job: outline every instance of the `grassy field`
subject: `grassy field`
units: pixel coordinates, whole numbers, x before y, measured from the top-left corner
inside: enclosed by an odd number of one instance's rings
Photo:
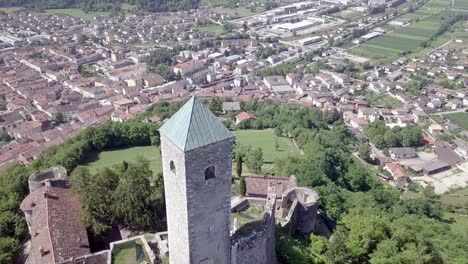
[[[162,172],[162,164],[160,155],[159,148],[152,146],[146,146],[142,147],[134,147],[130,148],[113,150],[105,151],[91,155],[88,161],[85,165],[89,167],[91,171],[95,172],[96,171],[102,168],[112,166],[121,162],[124,160],[129,161],[134,161],[139,155],[147,158],[150,162],[150,167],[154,173]]]
[[[219,35],[220,34],[224,32],[223,26],[218,24],[211,24],[207,25],[203,25],[197,28],[202,32],[213,32]]]
[[[444,194],[440,196],[440,201],[444,203],[445,204],[456,206],[462,206],[466,204],[468,204],[468,188],[462,188],[457,190]]]
[[[277,137],[272,130],[241,130],[233,132],[238,143],[254,148],[261,147],[263,151],[265,165],[263,166],[264,172],[270,172],[274,162],[279,159],[294,155],[298,155],[298,151],[289,139],[281,137],[282,138]],[[94,172],[105,167],[109,167],[119,163],[124,160],[129,161],[134,161],[138,156],[142,156],[146,158],[150,161],[150,167],[154,173],[158,173],[162,171],[162,163],[159,148],[152,146],[145,146],[141,147],[134,147],[123,149],[110,150],[92,154],[84,165],[90,168],[91,171]],[[276,151],[275,146],[276,139],[278,142],[279,147]]]
[[[102,15],[107,15],[110,13],[108,12],[94,12],[86,13],[82,10],[77,8],[70,8],[68,9],[50,9],[46,10],[47,15],[48,14],[62,14],[71,16],[79,18],[86,20],[94,20],[94,17]]]
[[[368,100],[371,105],[382,105],[389,109],[402,108],[404,104],[398,100],[390,96],[385,94],[383,95],[378,95],[372,92],[368,92],[370,93],[365,94],[366,99]]]
[[[274,162],[279,159],[286,158],[289,156],[298,155],[298,152],[293,143],[289,139],[282,137],[278,137],[274,134],[273,130],[239,130],[234,132],[237,143],[255,148],[261,147],[263,151],[263,156],[265,164],[263,167],[264,172],[267,172],[271,169]],[[277,151],[275,148],[275,143],[277,139],[279,147]]]
[[[466,112],[462,112],[458,113],[448,114],[444,115],[444,116],[449,119],[452,123],[454,123],[458,125],[465,130],[468,130],[468,113]]]
[[[21,7],[0,7],[0,12],[9,13],[10,13],[24,9]]]
[[[454,6],[453,6],[454,8],[468,10],[468,1],[464,0],[454,0]]]
[[[453,231],[463,234],[468,235],[468,217],[465,217],[457,214],[451,213],[446,213],[445,216],[447,218],[453,218],[454,220],[454,222],[450,224],[451,227]]]
[[[218,13],[224,13],[237,16],[242,17],[250,16],[265,11],[264,7],[259,6],[255,8],[254,12],[249,8],[244,7],[232,8],[220,8],[222,7],[215,8],[212,10]]]

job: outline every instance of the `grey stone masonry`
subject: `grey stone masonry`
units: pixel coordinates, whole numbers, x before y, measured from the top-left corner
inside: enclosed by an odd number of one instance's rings
[[[227,139],[184,152],[168,139],[162,135],[161,142],[162,158],[166,200],[169,248],[169,258],[171,264],[230,264],[230,208],[232,168],[232,151],[233,139]]]

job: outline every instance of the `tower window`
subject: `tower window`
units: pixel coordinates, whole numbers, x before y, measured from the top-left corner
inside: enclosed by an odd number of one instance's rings
[[[205,171],[205,180],[208,180],[212,178],[216,177],[215,172],[215,167],[213,166],[208,167]]]
[[[174,161],[171,160],[170,163],[170,169],[174,174],[176,171],[176,169]]]

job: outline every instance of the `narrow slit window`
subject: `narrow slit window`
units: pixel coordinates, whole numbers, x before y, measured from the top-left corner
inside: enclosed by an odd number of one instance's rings
[[[175,173],[176,171],[176,169],[174,161],[170,161],[170,168],[171,172]]]

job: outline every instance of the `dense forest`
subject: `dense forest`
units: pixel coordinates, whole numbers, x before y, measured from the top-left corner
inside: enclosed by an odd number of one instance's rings
[[[232,129],[249,128],[273,128],[277,136],[293,138],[305,154],[279,160],[274,165],[274,175],[296,175],[299,185],[314,189],[320,196],[320,210],[336,222],[337,226],[330,240],[314,235],[306,237],[294,237],[278,232],[277,255],[282,264],[321,263],[370,263],[374,264],[415,263],[465,263],[468,258],[468,234],[454,232],[449,225],[453,220],[445,216],[450,209],[438,201],[431,188],[426,188],[418,198],[400,198],[400,192],[386,185],[351,153],[355,150],[356,140],[348,131],[338,114],[333,112],[325,113],[315,109],[306,109],[299,106],[267,101],[252,100],[241,104],[241,108],[256,115],[257,121],[243,123],[236,128],[232,121],[235,113],[223,115],[223,122]],[[11,262],[28,230],[18,206],[27,193],[27,178],[33,171],[56,165],[64,166],[71,173],[72,189],[78,194],[84,210],[83,220],[87,227],[96,234],[102,233],[114,224],[140,230],[159,230],[158,220],[164,213],[163,184],[161,175],[155,175],[149,170],[148,161],[141,158],[134,162],[126,162],[94,172],[80,166],[91,152],[111,148],[141,145],[159,145],[158,125],[141,122],[146,117],[157,115],[162,119],[170,117],[183,103],[160,102],[154,105],[134,120],[122,123],[110,123],[87,129],[61,146],[49,150],[46,155],[28,166],[14,164],[0,175],[0,264]],[[236,143],[234,162],[261,160],[260,150],[255,149],[242,157],[243,148]],[[221,114],[222,102],[218,99],[204,101],[214,113]],[[246,164],[251,170],[258,164]],[[375,129],[382,129],[377,123]],[[129,198],[128,193],[135,194]]]
[[[127,1],[123,0],[102,0],[98,1],[92,0],[40,0],[36,1],[30,0],[0,0],[0,7],[6,7],[19,6],[37,9],[50,9],[73,8],[80,8],[87,12],[98,11],[110,11],[117,12],[121,10],[121,4],[126,3],[137,6],[138,9],[142,11],[153,12],[160,12],[177,11],[194,9],[198,7],[200,0],[131,0]]]

